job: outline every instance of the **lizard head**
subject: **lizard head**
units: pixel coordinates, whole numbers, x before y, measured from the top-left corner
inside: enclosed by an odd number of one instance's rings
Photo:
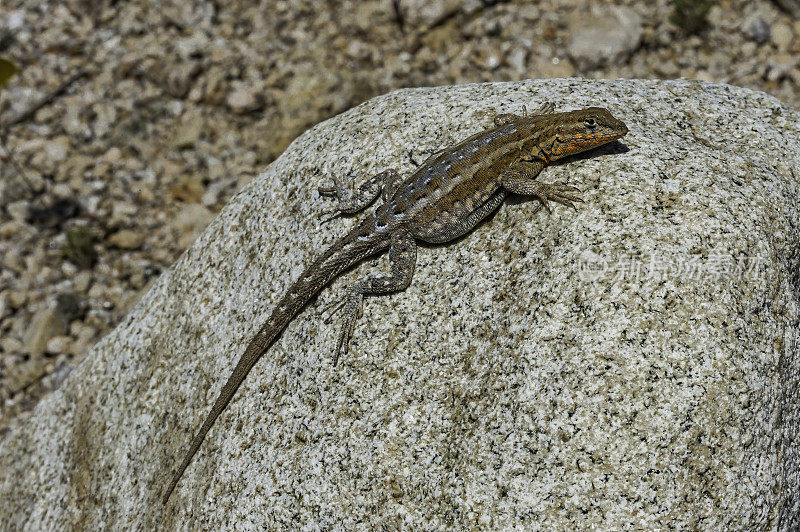
[[[628,132],[627,126],[621,121],[617,119],[606,109],[597,107],[593,107],[585,109],[550,115],[549,119],[553,120],[552,137],[541,147],[548,160],[556,160],[573,154],[582,152],[621,138]]]

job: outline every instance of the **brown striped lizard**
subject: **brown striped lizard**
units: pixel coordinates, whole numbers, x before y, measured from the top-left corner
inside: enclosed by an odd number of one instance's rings
[[[579,190],[562,182],[549,184],[536,180],[541,171],[553,161],[617,140],[628,132],[627,126],[605,109],[596,107],[556,114],[550,104],[533,115],[500,114],[495,117],[493,127],[432,155],[405,179],[395,170],[386,170],[370,178],[353,194],[335,180],[333,187],[320,187],[319,193],[339,200],[333,216],[359,213],[381,196],[383,201],[352,230],[336,242],[312,263],[290,287],[249,343],[190,445],[163,496],[165,504],[208,432],[256,362],[311,299],[342,272],[369,257],[388,250],[391,272],[366,275],[349,287],[340,303],[343,324],[334,353],[333,366],[346,352],[365,296],[387,294],[403,290],[409,286],[415,269],[417,242],[444,243],[464,235],[495,210],[510,193],[536,197],[549,212],[549,201],[573,207]]]

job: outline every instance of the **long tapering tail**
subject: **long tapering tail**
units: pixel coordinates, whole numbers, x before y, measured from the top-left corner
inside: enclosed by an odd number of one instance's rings
[[[165,505],[172,492],[211,428],[257,361],[278,337],[309,300],[343,271],[367,257],[387,248],[389,243],[388,236],[366,233],[359,227],[333,245],[306,270],[292,285],[248,345],[233,371],[221,390],[210,412],[205,419],[199,431],[195,435],[181,464],[171,480],[162,500]]]

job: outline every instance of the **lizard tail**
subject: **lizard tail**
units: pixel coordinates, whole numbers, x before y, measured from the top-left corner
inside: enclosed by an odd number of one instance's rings
[[[358,236],[360,227],[332,246],[309,267],[292,285],[248,345],[229,378],[223,386],[214,404],[199,430],[194,437],[182,462],[172,478],[161,502],[166,504],[182,475],[218,417],[225,408],[249,372],[258,360],[308,302],[316,294],[342,272],[367,257],[388,247],[388,238],[375,234]]]

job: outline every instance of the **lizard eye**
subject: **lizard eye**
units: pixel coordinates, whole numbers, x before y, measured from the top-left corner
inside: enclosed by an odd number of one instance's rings
[[[584,121],[584,125],[588,128],[592,129],[592,128],[596,127],[597,124],[595,119],[593,118],[589,118]]]

